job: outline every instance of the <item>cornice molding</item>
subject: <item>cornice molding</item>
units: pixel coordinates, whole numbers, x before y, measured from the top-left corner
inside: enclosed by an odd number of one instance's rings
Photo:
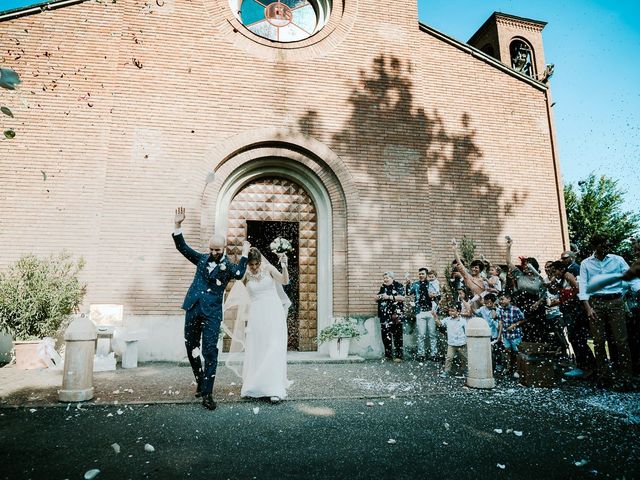
[[[461,50],[475,58],[488,64],[500,70],[509,75],[519,79],[542,91],[547,91],[549,86],[524,74],[517,71],[501,62],[493,57],[470,45],[455,39],[429,26],[419,22],[419,26],[420,30],[433,36]]]
[[[534,32],[541,32],[545,26],[539,24],[528,21],[522,21],[504,17],[496,16],[496,23],[512,27],[519,28],[527,30]]]

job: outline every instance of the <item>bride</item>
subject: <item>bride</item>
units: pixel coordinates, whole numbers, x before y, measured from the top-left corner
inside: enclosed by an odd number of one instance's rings
[[[241,370],[242,385],[241,396],[254,398],[269,397],[272,403],[277,403],[287,396],[286,390],[290,383],[287,378],[287,312],[291,303],[281,287],[289,283],[289,277],[287,268],[288,262],[286,255],[280,255],[281,272],[268,262],[256,248],[251,248],[248,255],[248,268],[242,282],[236,282],[225,303],[225,310],[234,307],[239,307],[233,329],[231,347],[227,365],[238,374]],[[244,358],[237,353],[244,349]],[[226,329],[229,330],[229,325],[225,323]]]

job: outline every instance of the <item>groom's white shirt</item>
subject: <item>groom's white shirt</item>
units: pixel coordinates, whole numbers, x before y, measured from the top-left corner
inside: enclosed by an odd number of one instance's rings
[[[215,269],[218,264],[217,262],[211,261],[212,262],[208,262],[207,268],[209,273],[210,273]],[[175,229],[173,235],[175,236],[184,234],[181,228],[177,229]],[[223,261],[226,257],[226,253],[224,253],[221,259]]]

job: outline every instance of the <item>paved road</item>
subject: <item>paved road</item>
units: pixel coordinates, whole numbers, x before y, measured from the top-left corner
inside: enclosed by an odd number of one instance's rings
[[[183,478],[208,479],[412,479],[435,478],[469,479],[488,478],[523,479],[640,478],[640,424],[637,394],[612,394],[589,391],[567,393],[561,390],[506,388],[495,391],[451,391],[424,395],[334,399],[298,399],[276,405],[255,401],[221,403],[215,412],[206,411],[198,404],[132,404],[6,408],[0,409],[0,479],[80,479],[91,468],[102,470],[96,479]],[[146,442],[154,447],[155,452],[145,452]],[[110,446],[119,443],[120,454]]]

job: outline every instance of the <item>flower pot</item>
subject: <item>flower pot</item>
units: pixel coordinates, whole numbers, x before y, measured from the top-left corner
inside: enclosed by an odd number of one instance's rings
[[[350,343],[351,338],[341,337],[329,340],[329,355],[331,359],[347,359],[348,355]]]
[[[14,349],[16,361],[16,368],[25,370],[29,369],[46,368],[47,365],[38,353],[38,346],[41,342],[36,340],[37,341],[14,341]]]

